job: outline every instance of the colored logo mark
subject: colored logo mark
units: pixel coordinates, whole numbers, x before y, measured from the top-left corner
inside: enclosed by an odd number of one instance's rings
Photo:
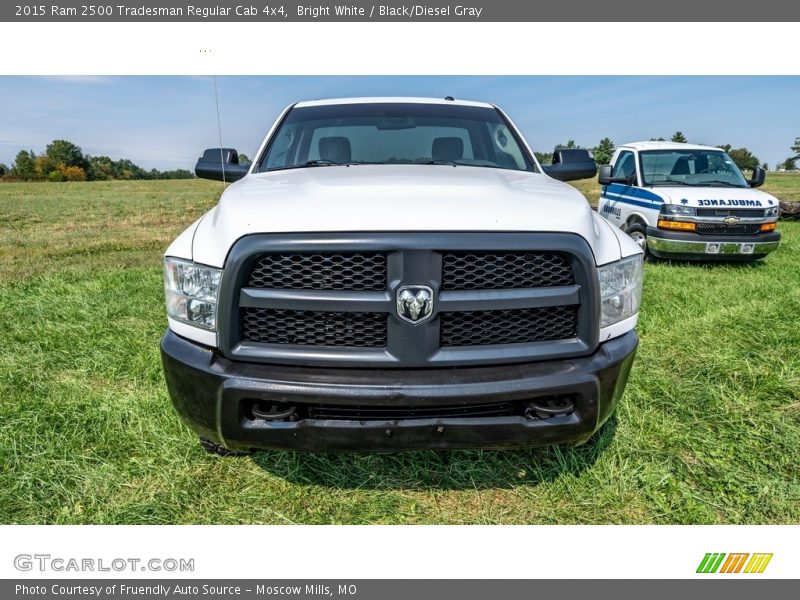
[[[763,573],[770,561],[773,555],[772,553],[756,553],[752,554],[746,553],[706,553],[696,571],[698,573]]]

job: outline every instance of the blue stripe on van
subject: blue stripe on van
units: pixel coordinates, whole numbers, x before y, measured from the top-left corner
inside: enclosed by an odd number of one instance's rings
[[[660,203],[664,203],[662,197],[648,190],[622,184],[613,183],[606,186],[604,192],[608,192],[625,196],[630,196],[641,199],[656,201]]]
[[[628,204],[657,210],[659,205],[652,202],[643,201],[631,199],[626,197],[616,197],[612,198],[608,196],[603,195],[602,197],[607,200],[615,202],[624,203]]]

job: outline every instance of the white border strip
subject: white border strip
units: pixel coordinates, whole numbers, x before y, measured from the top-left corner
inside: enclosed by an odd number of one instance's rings
[[[570,75],[578,74],[717,75],[800,74],[795,23],[274,23],[0,23],[0,55],[14,58],[2,62],[0,73],[23,75],[181,74],[185,75],[234,74],[306,75],[310,74],[397,75],[406,74],[489,75],[518,74]],[[735,60],[697,61],[697,53],[717,47],[724,56],[730,41],[741,44],[747,51],[738,53]],[[615,48],[629,48],[624,60],[616,60]],[[274,49],[292,49],[283,53]]]
[[[404,575],[416,578],[727,578],[799,578],[800,532],[796,526],[461,526],[444,527],[428,526],[319,527],[311,526],[9,526],[3,529],[4,544],[0,556],[0,577],[51,578],[139,577],[144,578],[255,578],[265,580],[283,578],[392,578]],[[45,553],[54,557],[103,559],[108,566],[114,558],[195,558],[195,572],[21,572],[14,568],[15,555]],[[774,553],[771,561],[763,574],[695,574],[706,552]]]

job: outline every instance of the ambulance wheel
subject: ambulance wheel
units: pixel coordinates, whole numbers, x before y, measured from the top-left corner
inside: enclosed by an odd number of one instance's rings
[[[646,227],[644,225],[637,223],[633,223],[627,228],[626,232],[644,252],[646,258],[652,258],[648,250],[647,245]]]

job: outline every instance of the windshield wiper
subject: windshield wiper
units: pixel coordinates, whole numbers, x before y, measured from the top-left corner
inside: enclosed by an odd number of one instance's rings
[[[326,159],[316,159],[312,160],[309,160],[300,166],[305,167],[330,166],[343,165],[347,163],[340,163],[332,160]]]
[[[746,186],[738,185],[727,181],[717,180],[711,180],[705,181],[695,185],[708,187],[713,186],[724,186],[729,187],[742,188]]]
[[[694,183],[690,183],[682,180],[676,180],[668,178],[664,180],[649,183],[650,186],[657,186],[667,184],[675,184],[693,187],[701,186],[701,184]]]
[[[422,161],[412,163],[412,164],[423,165],[450,165],[457,166],[459,165],[464,166],[468,164],[460,161],[447,159],[432,159],[428,160]]]
[[[297,169],[309,167],[334,166],[338,166],[346,164],[328,160],[326,159],[317,159],[313,160],[310,160],[302,164],[296,164],[273,167],[265,170],[264,172],[270,172],[284,170]]]
[[[311,167],[342,166],[349,166],[357,164],[369,164],[367,163],[353,163],[355,162],[342,163],[327,159],[314,159],[301,164],[296,164],[274,167],[266,170],[265,172],[269,172],[282,170],[297,169]]]
[[[469,162],[447,159],[432,159],[429,160],[410,163],[417,165],[441,165],[464,166],[500,169],[508,169],[496,164],[483,164],[475,162]]]

